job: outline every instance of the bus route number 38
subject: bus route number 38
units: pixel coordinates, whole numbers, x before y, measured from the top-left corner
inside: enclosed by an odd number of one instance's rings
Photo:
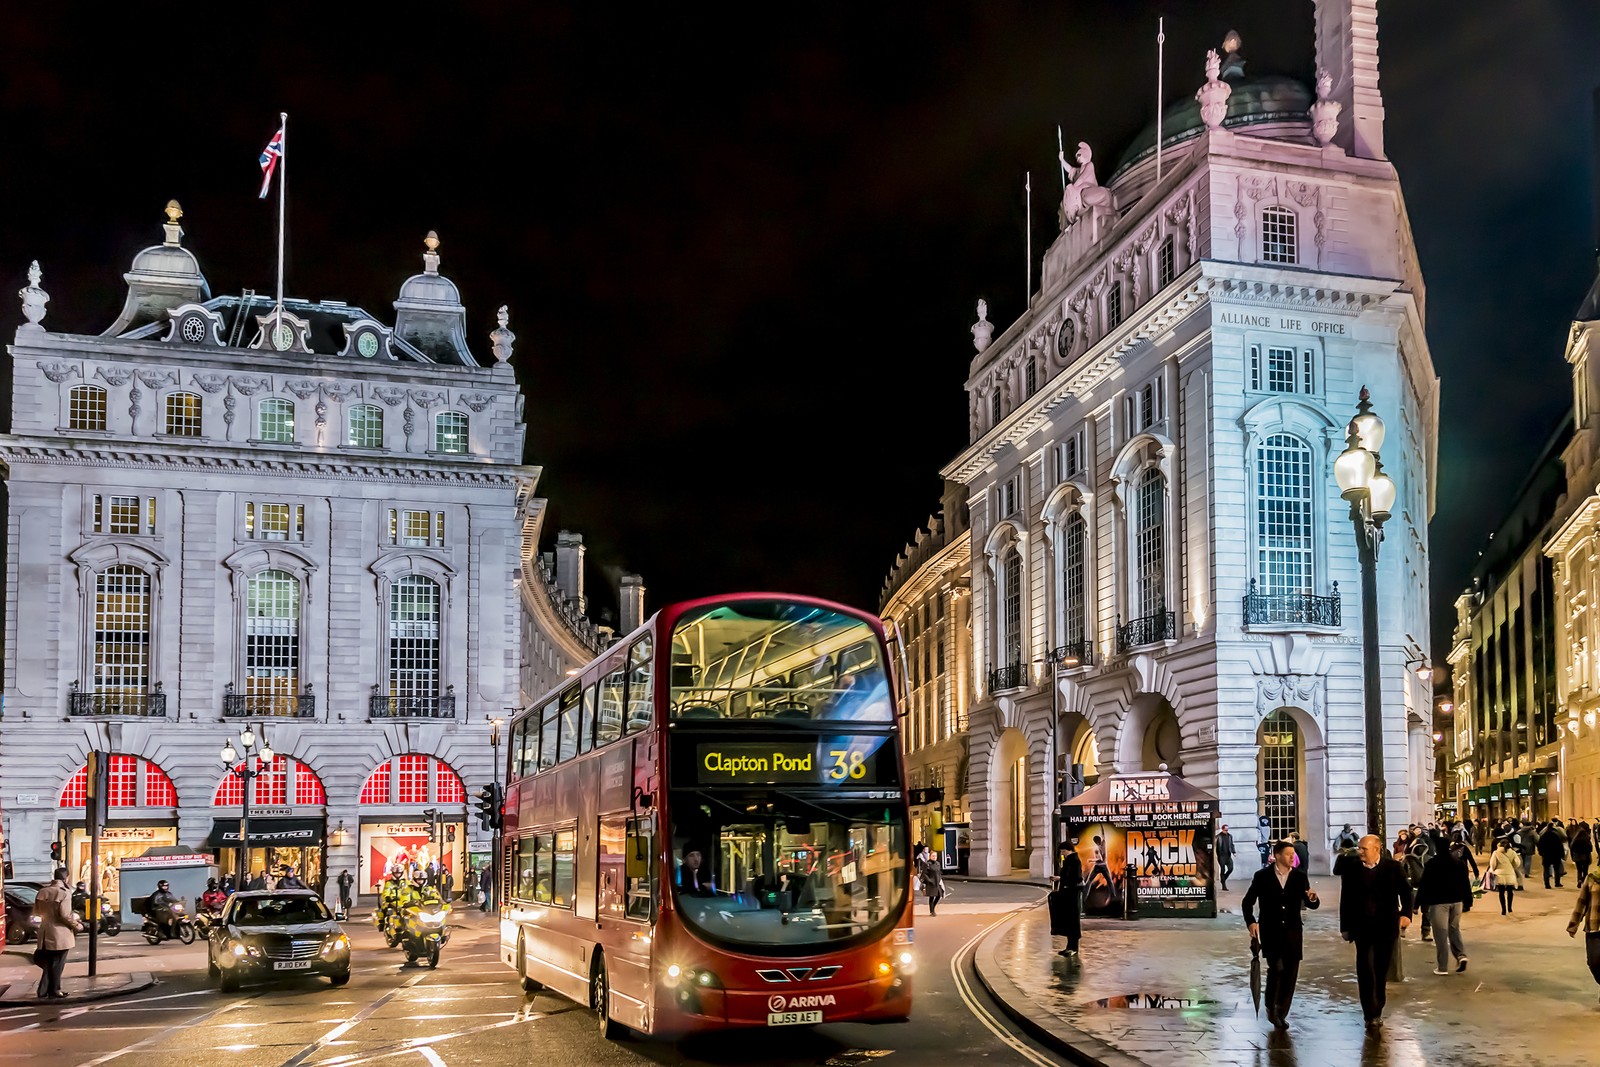
[[[865,761],[867,753],[860,750],[852,749],[832,749],[827,753],[832,764],[826,768],[828,776],[832,781],[860,780],[866,777],[868,770]]]

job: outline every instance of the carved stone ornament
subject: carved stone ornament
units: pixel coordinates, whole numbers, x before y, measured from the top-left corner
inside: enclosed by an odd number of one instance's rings
[[[42,272],[37,260],[31,262],[27,273],[29,285],[19,290],[23,313],[28,322],[19,328],[20,332],[45,332],[40,323],[46,315],[45,305],[49,302],[49,295],[40,286],[42,279]]]
[[[284,382],[283,388],[295,395],[298,399],[305,400],[318,391],[319,384],[311,380],[294,380]]]
[[[270,379],[263,377],[254,377],[246,375],[240,375],[229,378],[231,387],[240,394],[248,397],[270,386]]]
[[[977,303],[977,310],[978,318],[971,328],[975,349],[979,353],[983,352],[988,346],[992,338],[993,326],[987,319],[988,306],[986,300],[980,298]]]
[[[483,412],[496,398],[492,394],[472,393],[460,395],[460,402],[475,412]]]
[[[1321,676],[1290,675],[1270,675],[1257,678],[1257,692],[1256,711],[1258,717],[1264,717],[1282,706],[1293,706],[1301,708],[1319,718],[1324,707],[1326,679]]]
[[[142,369],[135,371],[135,375],[142,384],[151,389],[158,389],[164,384],[179,385],[180,381],[176,371],[162,372]]]
[[[361,387],[359,383],[341,382],[325,382],[322,386],[323,395],[331,400],[342,403],[354,397],[360,397]]]
[[[447,395],[443,392],[423,390],[412,390],[410,395],[412,403],[424,410],[443,404],[447,399]]]
[[[1312,123],[1313,137],[1318,145],[1325,147],[1332,141],[1337,132],[1339,116],[1342,110],[1342,104],[1330,98],[1332,94],[1332,77],[1326,69],[1318,69],[1316,80],[1317,101],[1309,108]]]
[[[395,407],[405,399],[406,391],[402,389],[378,386],[373,389],[373,395],[389,407]]]
[[[1195,94],[1195,98],[1199,104],[1202,120],[1208,129],[1214,130],[1220,127],[1226,115],[1228,98],[1231,94],[1231,86],[1220,79],[1221,59],[1216,49],[1208,50],[1205,67],[1207,80]]]
[[[497,310],[497,329],[491,332],[490,336],[492,352],[498,364],[504,364],[511,358],[516,335],[508,329],[509,313],[507,306],[503,305]]]
[[[1092,159],[1092,151],[1087,143],[1079,141],[1075,155],[1076,166],[1067,162],[1063,152],[1058,151],[1058,159],[1064,175],[1070,180],[1065,186],[1059,218],[1063,231],[1086,214],[1111,210],[1114,206],[1112,192],[1098,183]]]
[[[208,394],[216,394],[223,390],[228,385],[228,379],[225,375],[213,373],[194,373],[191,379],[193,385]]]
[[[95,376],[115,387],[120,387],[126,384],[132,377],[132,371],[128,369],[101,367],[96,370]]]
[[[77,375],[81,377],[81,369],[78,364],[68,362],[53,361],[49,362],[37,362],[36,365],[46,378],[53,383],[60,384],[70,377]]]

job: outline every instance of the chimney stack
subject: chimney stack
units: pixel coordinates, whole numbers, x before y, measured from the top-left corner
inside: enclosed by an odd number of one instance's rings
[[[1331,99],[1341,105],[1337,131],[1332,141],[1352,156],[1383,160],[1383,104],[1379,88],[1377,22],[1377,0],[1315,0],[1316,68],[1327,70],[1332,80]]]
[[[620,601],[620,629],[623,634],[630,633],[644,621],[645,589],[641,575],[626,573],[621,576]]]
[[[586,611],[586,599],[584,593],[584,562],[585,550],[582,535],[563,530],[558,533],[556,544],[555,574],[556,584],[568,601],[573,603],[580,614]]]

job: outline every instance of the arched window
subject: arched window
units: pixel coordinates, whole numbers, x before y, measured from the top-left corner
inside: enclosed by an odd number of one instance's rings
[[[1266,717],[1260,729],[1260,751],[1258,773],[1258,785],[1265,815],[1270,820],[1273,840],[1281,840],[1291,832],[1300,833],[1299,809],[1301,744],[1299,731],[1290,714],[1281,709]]]
[[[177,392],[167,395],[165,402],[165,432],[168,436],[191,437],[201,437],[203,428],[201,397],[197,394],[185,392]]]
[[[1279,207],[1267,207],[1262,214],[1262,261],[1268,263],[1297,264],[1296,217],[1292,211]]]
[[[265,570],[251,577],[247,584],[247,606],[245,622],[245,696],[248,715],[296,716],[298,709],[296,698],[299,693],[299,648],[300,584],[295,576],[283,570]]]
[[[458,412],[442,412],[435,417],[435,451],[450,454],[462,454],[468,452],[468,416]]]
[[[1256,459],[1256,569],[1260,590],[1268,595],[1289,594],[1310,594],[1313,590],[1313,457],[1311,448],[1299,439],[1288,434],[1272,434],[1258,445]]]
[[[292,401],[282,398],[266,398],[261,401],[258,408],[257,439],[269,443],[294,443],[294,406]]]
[[[109,756],[108,773],[108,807],[177,807],[178,801],[174,784],[162,768],[150,761],[131,755],[114,754]],[[85,808],[87,795],[87,766],[82,764],[67,782],[60,797],[60,806],[64,808]]]
[[[1140,478],[1135,490],[1133,531],[1134,535],[1134,605],[1138,618],[1150,618],[1166,611],[1164,523],[1165,479],[1158,467],[1149,467]]]
[[[1085,557],[1086,523],[1081,514],[1073,513],[1068,516],[1061,527],[1058,547],[1059,605],[1058,620],[1059,624],[1058,645],[1069,646],[1083,642],[1086,635],[1085,600]]]
[[[75,386],[69,393],[69,430],[105,431],[107,427],[107,405],[106,392],[103,388],[92,385]]]
[[[1002,398],[997,386],[990,394],[990,405],[991,425],[998,425],[1001,419],[1002,413]]]
[[[1000,622],[999,644],[1001,668],[1017,668],[1022,662],[1022,562],[1019,546],[1012,541],[1002,548],[998,563]]]
[[[378,405],[360,404],[350,408],[348,420],[349,424],[348,445],[355,448],[378,449],[383,446],[383,411]]]
[[[389,636],[389,696],[399,698],[433,698],[439,696],[441,671],[440,650],[440,587],[430,579],[416,575],[408,575],[394,582],[391,594]]]
[[[319,777],[308,766],[294,758],[276,754],[271,766],[263,767],[251,787],[251,805],[326,805],[325,789]],[[244,790],[243,779],[228,772],[222,778],[213,797],[213,806],[239,806],[243,804]]]
[[[116,565],[96,574],[93,655],[93,690],[106,704],[103,714],[143,715],[145,711],[150,684],[151,580],[149,573],[130,565]]]
[[[459,776],[445,761],[425,754],[409,753],[394,757],[378,765],[368,776],[359,795],[361,805],[396,804],[416,805],[433,803],[444,804],[466,804],[466,792]]]

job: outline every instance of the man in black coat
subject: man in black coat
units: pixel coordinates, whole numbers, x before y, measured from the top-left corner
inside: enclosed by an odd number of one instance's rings
[[[1366,1024],[1370,1028],[1378,1027],[1386,1000],[1385,982],[1401,931],[1410,925],[1413,909],[1412,891],[1401,864],[1386,855],[1380,838],[1370,834],[1361,838],[1357,852],[1358,862],[1341,864],[1340,932],[1344,939],[1355,944],[1358,988]]]
[[[1290,843],[1281,840],[1272,846],[1273,864],[1257,871],[1242,902],[1244,919],[1253,940],[1257,940],[1268,963],[1266,994],[1268,1018],[1277,1029],[1285,1029],[1303,954],[1302,906],[1317,909],[1320,905],[1319,896],[1310,888],[1304,865],[1294,866],[1295,850]]]
[[[1227,881],[1234,869],[1235,846],[1233,838],[1226,824],[1222,824],[1215,839],[1215,852],[1220,886],[1224,891],[1228,888]]]
[[[1541,861],[1544,888],[1551,889],[1552,872],[1555,878],[1554,888],[1561,888],[1564,874],[1564,858],[1566,846],[1566,837],[1558,819],[1548,824],[1537,839],[1537,848]]]

